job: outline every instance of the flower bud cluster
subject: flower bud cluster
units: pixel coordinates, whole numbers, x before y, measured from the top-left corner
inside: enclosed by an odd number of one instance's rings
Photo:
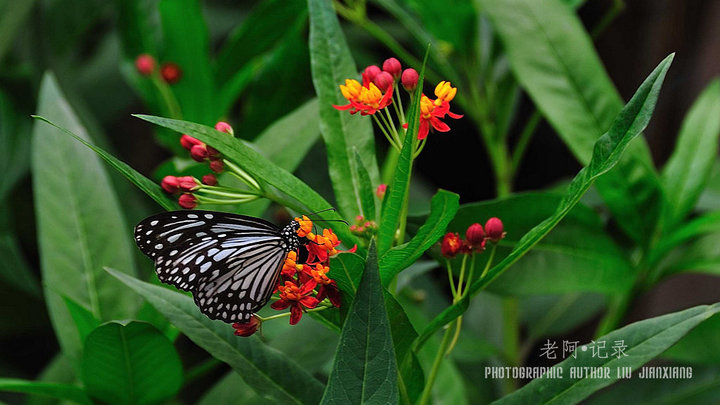
[[[376,222],[368,220],[362,215],[358,215],[355,219],[355,223],[349,227],[350,231],[356,235],[364,237],[368,239],[377,232],[378,226]]]
[[[151,76],[158,73],[160,78],[167,84],[176,84],[181,78],[183,73],[179,65],[173,62],[166,62],[161,65],[159,71],[156,71],[157,63],[154,57],[146,53],[137,56],[135,60],[135,67],[138,73],[144,76]]]
[[[478,223],[474,223],[467,228],[465,235],[465,239],[461,238],[458,233],[449,232],[443,238],[441,242],[441,252],[444,257],[448,258],[452,258],[459,254],[469,254],[484,251],[487,241],[497,244],[506,234],[503,229],[503,223],[499,218],[493,217],[486,221],[485,227]]]

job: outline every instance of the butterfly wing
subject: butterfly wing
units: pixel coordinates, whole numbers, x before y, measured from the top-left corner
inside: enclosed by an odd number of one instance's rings
[[[267,302],[273,291],[282,265],[288,252],[288,243],[281,235],[280,229],[273,224],[257,218],[225,213],[206,211],[174,211],[149,217],[135,227],[135,239],[141,251],[154,260],[158,276],[161,281],[193,293],[196,303],[202,311],[212,319],[220,319],[227,322],[245,322]]]

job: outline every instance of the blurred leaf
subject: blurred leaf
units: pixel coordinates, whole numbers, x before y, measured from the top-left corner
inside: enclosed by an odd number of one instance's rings
[[[378,252],[381,258],[393,246],[403,213],[403,208],[408,204],[410,179],[412,170],[413,160],[412,156],[415,152],[415,140],[419,132],[420,114],[420,102],[425,71],[429,51],[425,55],[422,68],[419,73],[418,85],[411,97],[411,101],[407,112],[409,126],[405,133],[401,150],[395,167],[394,174],[383,199],[381,214],[381,220],[377,234]],[[397,241],[402,244],[405,240]]]
[[[539,109],[582,164],[586,165],[590,162],[594,143],[611,125],[615,116],[622,110],[622,101],[604,69],[590,38],[574,11],[560,0],[550,0],[539,2],[524,0],[501,1],[476,0],[481,9],[488,14],[498,35],[503,41],[510,64],[517,78]],[[641,138],[629,146],[626,155],[612,172],[597,181],[597,187],[621,228],[637,242],[646,241],[652,236],[659,209],[656,205],[659,190],[658,181],[646,143]]]
[[[159,330],[147,323],[133,321],[124,325],[116,322],[107,323],[98,327],[86,338],[82,362],[82,372],[84,384],[89,395],[110,404],[141,404],[154,403],[174,396],[180,389],[183,378],[182,365],[173,345]]]
[[[120,266],[133,274],[133,255],[130,243],[130,230],[126,228],[121,208],[104,169],[94,153],[52,127],[36,122],[32,141],[35,202],[42,273],[48,310],[63,352],[73,361],[79,358],[81,343],[77,330],[63,301],[63,296],[90,310],[96,318],[103,320],[128,318],[134,313],[136,300],[121,291],[118,282],[101,270],[104,265]],[[39,97],[39,113],[49,117],[87,139],[87,134],[64,99],[52,75],[45,75]]]
[[[102,323],[88,310],[76,302],[66,297],[62,297],[65,304],[78,330],[80,341],[84,344],[85,340],[90,333]]]
[[[720,211],[717,211],[698,216],[671,229],[669,233],[663,235],[662,237],[649,253],[648,263],[652,266],[657,263],[671,250],[676,247],[697,237],[707,234],[720,232]]]
[[[76,377],[73,366],[67,357],[59,353],[53,357],[36,378],[35,382],[44,383],[56,383],[74,385],[79,382]],[[52,397],[31,394],[27,399],[26,405],[54,405],[58,403],[58,400]],[[83,389],[83,396],[85,394]]]
[[[371,122],[368,118],[335,109],[332,105],[343,105],[348,103],[337,87],[349,78],[358,77],[357,69],[354,63],[330,0],[309,0],[310,24],[310,50],[313,81],[318,96],[321,132],[326,146],[331,177],[339,210],[345,218],[351,218],[361,212],[359,191],[354,187],[357,183],[357,169],[353,150],[360,154],[373,184],[379,184],[379,175],[374,147],[374,141]]]
[[[632,286],[634,274],[631,263],[622,250],[605,231],[605,226],[599,215],[589,208],[579,204],[569,211],[566,216],[551,232],[520,260],[501,275],[488,287],[489,291],[505,295],[557,294],[569,292],[586,291],[613,293],[626,290]],[[447,230],[462,233],[474,222],[484,223],[489,217],[499,217],[502,221],[507,235],[498,246],[495,257],[496,262],[506,258],[517,245],[519,239],[544,219],[553,215],[562,200],[562,196],[548,193],[523,193],[495,200],[466,204],[461,207]],[[487,252],[476,256],[474,275],[479,276],[485,267],[489,256]],[[459,268],[461,257],[453,260],[453,268]]]
[[[666,226],[671,227],[691,211],[704,188],[717,155],[720,132],[720,79],[715,79],[702,93],[697,99],[684,119],[677,141],[675,149],[663,170],[663,183],[667,200],[670,204]]]
[[[24,257],[15,236],[9,231],[0,229],[0,255],[3,259],[0,263],[0,280],[36,298],[41,299],[42,295],[40,284],[36,278]]]
[[[159,18],[159,14],[157,8],[158,0],[116,0],[115,3],[118,10],[118,31],[126,59],[133,62],[137,56],[144,53],[148,53],[157,59],[159,55],[158,48],[160,33],[153,21]]]
[[[272,191],[266,187],[266,192],[272,196],[272,200],[280,203],[299,212],[316,212],[327,208],[331,205],[318,194],[295,176],[274,164],[240,140],[229,136],[206,126],[188,122],[144,115],[137,115],[137,117],[156,124],[182,133],[186,133],[210,145],[236,164],[257,180],[276,189]],[[338,227],[335,231],[341,241],[347,246],[351,246],[357,243],[357,239],[345,227]],[[330,219],[341,219],[337,214],[332,212],[325,215]]]
[[[354,186],[358,193],[360,200],[361,211],[360,212],[364,219],[370,221],[374,221],[376,217],[375,194],[373,185],[370,179],[368,171],[356,149],[354,156],[356,162],[357,176],[355,179],[359,183]]]
[[[610,387],[591,396],[582,404],[591,405],[610,405],[623,404],[646,405],[702,405],[715,403],[720,395],[720,375],[716,368],[701,369],[693,366],[692,379],[640,379],[636,377],[630,380],[623,380]]]
[[[563,368],[563,379],[536,379],[514,392],[493,403],[504,404],[529,403],[538,404],[561,403],[577,403],[596,391],[617,380],[617,374],[612,371],[622,367],[630,367],[634,370],[660,354],[696,326],[720,310],[720,303],[710,306],[699,306],[679,312],[639,321],[617,330],[597,339],[597,341],[606,343],[622,341],[627,348],[624,351],[627,356],[616,357],[609,354],[606,359],[596,356],[590,356],[588,352],[578,350],[577,358],[570,357],[552,368]],[[570,371],[570,367],[609,367],[611,378],[572,378]]]
[[[352,303],[341,334],[332,370],[321,403],[325,404],[372,403],[398,403],[397,369],[390,326],[383,296],[378,267],[376,246],[373,238],[370,243],[364,272],[355,299]]]
[[[425,222],[409,242],[391,249],[381,257],[380,263],[382,283],[387,286],[397,274],[412,264],[444,234],[447,226],[453,218],[459,207],[459,195],[443,190],[439,190],[432,199],[430,214]]]
[[[246,405],[272,405],[277,403],[271,399],[262,397],[255,393],[252,387],[246,384],[240,375],[234,371],[230,371],[207,391],[198,402],[198,405],[212,405],[223,404]]]
[[[21,393],[39,395],[70,401],[81,404],[92,404],[82,388],[74,385],[65,384],[49,383],[30,381],[18,379],[0,378],[0,391],[16,392]]]
[[[437,39],[443,42],[440,51],[446,54],[468,54],[474,47],[473,40],[477,37],[476,24],[477,17],[474,5],[471,0],[454,0],[442,2],[430,0],[408,0],[404,1],[420,16],[421,25]]]
[[[662,61],[643,83],[616,119],[609,131],[596,142],[591,162],[577,174],[568,187],[567,192],[553,215],[536,226],[522,237],[509,255],[490,269],[486,277],[473,283],[470,287],[469,294],[459,301],[447,308],[430,323],[417,340],[416,348],[443,326],[459,316],[467,309],[470,298],[490,283],[529,251],[559,223],[574,207],[596,178],[609,171],[619,160],[628,143],[638,135],[647,126],[655,106],[661,85],[674,56],[672,53]]]
[[[535,340],[542,337],[557,336],[570,332],[581,324],[588,321],[594,317],[604,308],[605,298],[599,294],[567,293],[569,294],[557,295],[531,296],[520,301],[522,322],[528,327],[528,340]]]
[[[25,117],[21,117],[11,103],[10,99],[0,90],[0,150],[4,151],[4,159],[0,160],[0,169],[3,174],[0,178],[0,201],[4,201],[6,197],[16,184],[28,171],[30,164],[30,130],[29,121]],[[13,2],[6,2],[7,7],[12,7]],[[2,29],[2,23],[0,20],[0,32]],[[3,36],[0,36],[0,41],[2,41]]]
[[[0,4],[0,62],[2,62],[3,58],[12,45],[19,28],[26,24],[26,20],[33,8],[35,0],[24,0],[22,1],[5,1]]]
[[[178,208],[177,202],[167,195],[158,184],[147,178],[125,163],[119,160],[102,149],[94,145],[80,135],[78,135],[42,116],[32,116],[51,125],[64,133],[73,137],[78,141],[89,148],[114,168],[166,210],[173,210]],[[75,132],[82,134],[84,130]]]
[[[662,357],[683,363],[713,365],[720,365],[720,316],[713,316],[700,324],[675,344],[663,353]]]
[[[172,89],[181,106],[184,119],[208,125],[213,125],[222,113],[216,106],[216,89],[211,69],[210,61],[208,32],[198,0],[160,0],[159,7],[162,24],[164,50],[161,61],[177,63],[182,72],[182,76],[178,82],[172,85]]]
[[[269,395],[280,401],[291,403],[317,403],[322,394],[322,384],[285,355],[261,342],[257,337],[241,338],[235,336],[233,328],[223,322],[211,320],[203,315],[190,297],[163,287],[153,285],[131,277],[112,269],[106,269],[109,273],[116,277],[148,301],[193,342],[204,349],[215,358],[228,364],[240,374],[248,385],[261,395]]]
[[[712,166],[708,180],[705,188],[702,192],[700,197],[696,205],[696,209],[701,210],[708,210],[712,211],[717,209],[720,204],[720,158],[716,158]]]

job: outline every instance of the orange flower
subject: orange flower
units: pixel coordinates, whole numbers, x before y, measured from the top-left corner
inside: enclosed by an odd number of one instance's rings
[[[291,307],[290,325],[294,325],[302,318],[303,308],[315,308],[319,302],[317,298],[309,296],[313,291],[317,283],[313,280],[312,279],[300,286],[291,281],[287,281],[282,285],[277,288],[280,296],[279,300],[271,304],[272,309],[281,310]]]
[[[302,218],[296,217],[295,220],[299,225],[299,229],[297,231],[298,236],[303,237],[308,237],[308,239],[313,240],[314,236],[311,231],[312,231],[313,224],[311,220],[307,216],[303,215]]]
[[[340,295],[336,282],[327,276],[327,272],[330,270],[329,267],[318,263],[306,273],[301,274],[301,279],[305,278],[307,280],[313,280],[319,287],[317,295],[317,300],[322,301],[327,297],[335,307],[340,307],[341,302]]]
[[[393,86],[389,87],[384,94],[374,83],[370,82],[361,84],[357,81],[352,79],[346,79],[345,84],[339,86],[342,94],[350,103],[343,106],[334,105],[334,108],[342,111],[350,110],[351,115],[359,112],[363,115],[371,115],[384,108],[392,102],[392,96]]]
[[[423,139],[427,137],[431,127],[440,132],[447,132],[451,129],[448,125],[441,121],[447,115],[454,119],[462,118],[463,115],[455,114],[449,111],[449,101],[455,96],[457,88],[449,88],[449,82],[440,82],[446,84],[440,90],[436,89],[436,94],[439,98],[433,101],[423,94],[421,97],[420,108],[420,122],[418,134],[418,139]]]
[[[298,258],[296,251],[290,251],[287,256],[282,268],[281,273],[283,276],[292,277],[299,271],[302,272],[305,265],[296,263]]]

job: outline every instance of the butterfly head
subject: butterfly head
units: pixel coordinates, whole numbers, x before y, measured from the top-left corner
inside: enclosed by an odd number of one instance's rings
[[[297,217],[286,226],[283,229],[281,233],[284,238],[288,243],[288,250],[297,250],[300,246],[308,243],[313,237],[312,231],[313,227],[312,221],[306,216]]]

